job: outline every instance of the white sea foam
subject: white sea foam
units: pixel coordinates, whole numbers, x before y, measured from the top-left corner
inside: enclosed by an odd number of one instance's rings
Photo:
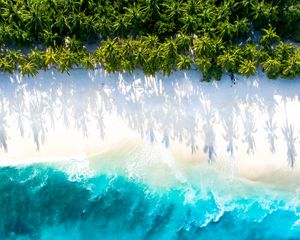
[[[49,71],[41,73],[34,79],[22,77],[18,74],[1,76],[0,91],[0,165],[14,165],[45,161],[57,161],[75,159],[89,159],[91,168],[100,169],[104,166],[101,162],[104,158],[113,160],[115,155],[132,160],[118,162],[130,176],[138,175],[154,182],[160,183],[162,175],[165,180],[175,178],[184,182],[189,172],[202,166],[210,166],[230,176],[240,176],[256,181],[261,181],[284,186],[287,182],[295,184],[300,181],[299,146],[300,120],[299,79],[289,80],[269,80],[261,73],[248,79],[237,75],[237,82],[234,86],[228,77],[224,76],[221,82],[200,83],[201,75],[194,71],[174,73],[170,78],[159,75],[152,77],[146,77],[139,71],[129,74],[107,74],[104,70],[88,71],[75,70],[69,75]]]

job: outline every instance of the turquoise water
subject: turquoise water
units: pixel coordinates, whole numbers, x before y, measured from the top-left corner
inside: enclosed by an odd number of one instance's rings
[[[194,182],[185,182],[163,187],[152,186],[137,179],[105,172],[89,175],[83,175],[75,178],[61,168],[53,165],[32,165],[21,167],[0,167],[0,239],[54,239],[58,240],[101,239],[265,239],[300,239],[300,204],[296,193],[284,191],[261,185],[255,185],[238,181],[231,181],[216,180],[216,182],[206,181],[206,177]]]

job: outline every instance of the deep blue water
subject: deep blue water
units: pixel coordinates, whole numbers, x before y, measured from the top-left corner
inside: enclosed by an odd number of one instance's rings
[[[300,226],[296,223],[299,219],[300,206],[287,201],[284,193],[278,192],[273,200],[263,201],[268,194],[259,188],[259,194],[240,194],[235,198],[225,202],[228,196],[216,194],[222,186],[204,190],[193,184],[179,184],[178,186],[159,188],[151,186],[134,179],[116,175],[100,174],[82,178],[75,181],[66,173],[58,168],[42,165],[33,165],[25,167],[0,167],[0,239],[53,239],[57,240],[102,239],[232,239],[300,239]]]

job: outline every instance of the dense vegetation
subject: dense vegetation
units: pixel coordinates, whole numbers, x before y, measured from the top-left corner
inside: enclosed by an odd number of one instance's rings
[[[258,67],[262,68],[271,79],[280,76],[287,78],[300,76],[300,52],[299,47],[286,41],[300,42],[300,0],[155,0],[0,0],[0,70],[6,72],[13,72],[17,70],[26,75],[35,75],[39,69],[47,69],[53,66],[64,72],[68,72],[72,67],[79,66],[88,69],[92,69],[100,65],[110,72],[121,71],[132,71],[136,69],[141,69],[147,74],[153,74],[158,71],[169,74],[176,69],[189,69],[193,66],[202,71],[205,81],[214,78],[219,80],[223,72],[238,73],[249,76],[255,73]],[[95,49],[90,48],[96,45]]]

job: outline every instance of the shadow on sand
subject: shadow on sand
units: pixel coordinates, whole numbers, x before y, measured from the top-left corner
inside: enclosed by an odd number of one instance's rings
[[[141,137],[148,139],[151,143],[161,142],[167,149],[174,140],[183,143],[190,147],[193,154],[203,150],[209,162],[214,161],[217,156],[216,145],[219,137],[226,143],[223,148],[232,157],[238,149],[238,140],[245,144],[247,154],[254,154],[256,150],[256,136],[259,131],[264,131],[264,137],[271,153],[276,153],[278,137],[285,140],[287,147],[287,159],[290,166],[294,166],[297,154],[296,149],[297,143],[297,126],[289,122],[289,116],[286,112],[285,123],[280,125],[274,116],[278,105],[286,104],[293,99],[299,104],[299,95],[300,83],[296,80],[279,80],[275,81],[267,80],[264,75],[259,74],[249,80],[237,76],[237,83],[232,87],[229,77],[225,76],[222,81],[207,83],[200,82],[200,74],[194,71],[184,72],[177,72],[170,77],[164,77],[160,75],[153,77],[148,77],[137,71],[132,74],[123,73],[109,74],[102,70],[88,71],[77,70],[72,72],[70,76],[50,71],[42,72],[35,78],[25,78],[18,74],[0,76],[0,146],[4,151],[8,151],[8,129],[17,128],[22,137],[31,135],[38,151],[45,142],[48,133],[54,129],[58,121],[62,121],[67,128],[75,127],[85,137],[89,137],[91,124],[96,125],[100,140],[105,139],[105,114],[115,113],[126,122],[129,127],[140,133]],[[257,120],[258,116],[264,116],[263,124]],[[11,125],[9,119],[15,119],[17,125]]]

